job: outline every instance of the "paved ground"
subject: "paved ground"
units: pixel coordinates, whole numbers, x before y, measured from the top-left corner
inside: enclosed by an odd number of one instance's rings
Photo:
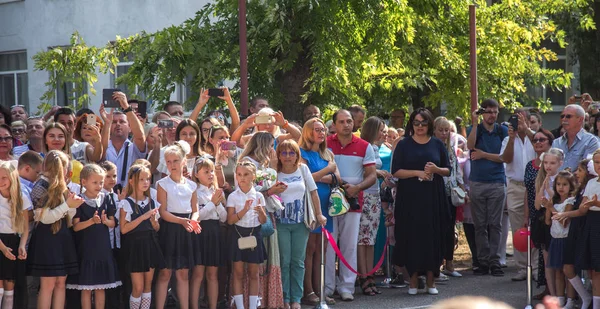
[[[376,296],[363,296],[358,289],[353,302],[343,302],[338,298],[336,299],[337,303],[334,308],[362,309],[369,308],[385,309],[389,308],[398,309],[402,308],[407,309],[427,308],[432,304],[440,300],[461,295],[469,295],[484,296],[505,302],[517,309],[526,307],[526,281],[516,282],[511,281],[511,277],[516,274],[516,269],[510,266],[504,270],[506,273],[504,277],[481,276],[473,276],[470,271],[462,271],[464,277],[460,278],[452,278],[445,284],[438,284],[439,295],[433,296],[426,294],[420,294],[416,296],[411,296],[407,294],[407,288],[395,289],[382,289],[383,293]],[[534,295],[542,291],[535,289],[535,281],[534,284]],[[303,306],[303,309],[311,308],[308,306]],[[510,258],[509,259],[509,265],[512,264]]]

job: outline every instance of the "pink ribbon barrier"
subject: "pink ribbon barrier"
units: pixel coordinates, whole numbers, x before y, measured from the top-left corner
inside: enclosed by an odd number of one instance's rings
[[[389,238],[386,239],[386,244],[385,244],[383,253],[378,262],[375,266],[370,272],[366,274],[362,274],[358,273],[355,269],[351,267],[345,258],[342,254],[338,246],[333,237],[326,229],[322,228],[323,233],[327,239],[342,263],[352,272],[358,275],[363,277],[372,275],[382,266],[388,245],[389,241]]]

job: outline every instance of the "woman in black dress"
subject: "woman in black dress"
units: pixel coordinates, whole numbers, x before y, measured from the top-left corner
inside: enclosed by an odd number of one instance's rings
[[[418,274],[427,273],[428,294],[438,294],[434,281],[434,274],[439,272],[443,257],[443,245],[442,241],[446,225],[449,221],[448,202],[445,192],[443,176],[450,176],[448,153],[443,142],[433,136],[433,116],[426,108],[419,108],[410,115],[404,139],[399,142],[394,152],[392,167],[392,174],[399,179],[395,202],[395,215],[396,221],[395,230],[396,244],[394,252],[394,265],[405,266],[410,276],[409,295],[417,295]]]

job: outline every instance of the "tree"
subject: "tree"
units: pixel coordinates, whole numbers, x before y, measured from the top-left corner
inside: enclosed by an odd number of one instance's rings
[[[311,103],[322,107],[337,108],[359,103],[367,106],[371,114],[377,110],[384,111],[414,103],[436,107],[445,101],[452,115],[469,115],[469,53],[468,2],[457,0],[320,0],[251,0],[247,7],[249,87],[250,96],[261,95],[266,97],[290,119],[299,119],[304,104]],[[550,103],[529,98],[525,95],[528,85],[543,85],[557,89],[569,86],[572,75],[561,71],[541,68],[541,60],[556,61],[556,54],[540,45],[546,39],[565,45],[565,32],[556,26],[553,16],[587,8],[591,0],[508,0],[488,6],[484,0],[478,0],[478,60],[480,97],[493,97],[509,108],[516,107],[518,99],[542,106]],[[239,75],[239,57],[237,11],[237,0],[216,0],[214,4],[209,4],[184,23],[152,33],[143,33],[132,41],[130,52],[134,57],[133,66],[117,81],[139,88],[155,101],[166,102],[178,82],[196,89],[213,86],[225,80],[236,81]],[[588,20],[590,15],[582,14],[578,20]]]

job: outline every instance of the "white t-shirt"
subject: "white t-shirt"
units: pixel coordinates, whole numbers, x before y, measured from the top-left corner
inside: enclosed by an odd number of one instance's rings
[[[290,174],[279,172],[277,175],[277,180],[286,184],[287,186],[286,190],[278,195],[282,200],[283,210],[277,211],[274,213],[281,223],[288,224],[304,223],[304,196],[307,191],[310,192],[318,189],[312,177],[310,177],[312,175],[309,169],[305,164],[301,164],[297,170]],[[307,188],[302,174],[310,176],[306,179]]]
[[[0,193],[0,234],[12,234],[16,233],[13,227],[13,220],[11,212],[11,207],[9,201],[4,197]],[[22,210],[26,210],[32,207],[31,202],[21,191],[20,193],[23,200],[23,206]]]
[[[165,190],[167,194],[167,201],[166,210],[171,213],[184,214],[192,214],[191,199],[197,188],[197,184],[189,179],[182,177],[181,182],[177,183],[169,176],[167,176],[157,182],[157,188],[159,186]]]
[[[207,220],[220,220],[221,222],[225,222],[227,218],[227,212],[225,208],[221,203],[215,205],[211,200],[215,190],[200,184],[196,190],[198,206],[199,217],[200,221]]]
[[[569,223],[565,226],[563,226],[560,222],[556,220],[552,220],[551,228],[550,232],[552,237],[555,238],[565,238],[568,236],[569,230]],[[562,203],[556,204],[554,204],[554,208],[559,212],[564,212],[565,209],[567,205],[572,205],[576,202],[574,197],[571,197],[566,199]]]
[[[88,143],[86,142],[81,142],[77,140],[73,139],[73,144],[71,147],[71,151],[73,160],[77,160],[83,164],[89,163],[88,160],[86,150]]]
[[[595,194],[596,195],[597,195],[599,200],[600,198],[600,182],[598,182],[599,177],[596,177],[590,180],[589,180],[586,186],[584,193],[584,197],[588,197],[588,200],[592,200]],[[600,207],[594,206],[593,206],[588,209],[594,211],[600,211]]]
[[[250,210],[235,224],[238,226],[248,228],[256,227],[260,225],[259,217],[257,212],[253,210],[253,207],[258,206],[265,206],[265,201],[263,195],[252,188],[246,193],[242,192],[239,188],[230,194],[227,200],[227,207],[234,207],[236,213],[237,213],[243,210],[247,200],[253,200]]]

